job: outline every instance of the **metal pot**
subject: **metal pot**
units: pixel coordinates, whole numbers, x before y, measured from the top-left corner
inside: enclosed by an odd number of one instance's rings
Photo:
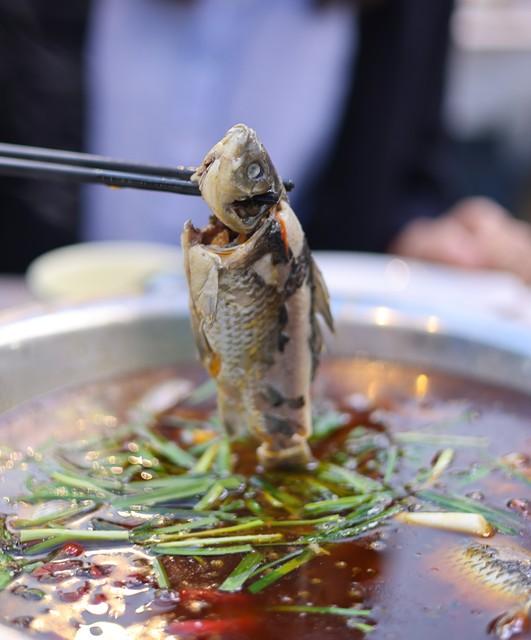
[[[190,333],[187,310],[183,303],[157,297],[146,297],[73,307],[25,317],[0,325],[0,414],[24,402],[57,389],[150,367],[162,366],[195,358],[195,349]],[[330,354],[368,356],[391,361],[416,365],[453,374],[465,375],[477,381],[494,383],[531,394],[531,331],[508,323],[461,315],[440,318],[353,303],[347,300],[338,300],[334,303],[337,326],[336,336],[328,341]],[[19,640],[28,636],[0,626],[2,640]]]

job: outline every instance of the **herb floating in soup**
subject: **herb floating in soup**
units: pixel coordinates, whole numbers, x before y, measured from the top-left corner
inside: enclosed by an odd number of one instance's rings
[[[324,362],[321,388],[316,398],[311,449],[316,462],[312,470],[258,472],[254,440],[226,436],[217,421],[212,383],[191,387],[198,374],[194,369],[148,374],[108,382],[4,418],[2,433],[19,443],[28,427],[37,425],[43,438],[55,432],[57,440],[22,454],[2,449],[3,492],[15,496],[5,505],[2,536],[0,620],[36,638],[80,640],[105,639],[292,639],[409,638],[444,638],[525,637],[531,604],[530,495],[529,424],[531,401],[523,395],[390,365],[363,361],[335,360]],[[66,439],[61,427],[83,429],[78,438]],[[170,409],[164,396],[167,392],[177,401]],[[457,402],[465,390],[468,400]]]

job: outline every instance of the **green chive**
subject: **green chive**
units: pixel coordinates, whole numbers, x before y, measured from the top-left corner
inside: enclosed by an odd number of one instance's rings
[[[357,523],[346,527],[344,521],[340,526],[317,535],[309,534],[305,539],[315,541],[319,543],[344,541],[348,539],[352,539],[379,525],[385,520],[395,515],[404,509],[401,505],[394,505],[372,516],[358,519]]]
[[[230,533],[251,529],[256,529],[264,524],[263,520],[254,519],[249,521],[227,527],[223,527],[212,529],[208,529],[204,531],[198,532],[195,531],[190,533],[188,532],[177,533],[177,535],[165,535],[161,538],[165,542],[171,540],[183,539],[189,537],[197,538],[206,536],[210,537],[217,536],[221,534]]]
[[[232,461],[232,457],[229,440],[226,436],[220,440],[219,445],[218,452],[216,460],[216,469],[219,474],[223,475],[227,475],[231,473],[233,468]]]
[[[282,540],[282,534],[247,534],[245,535],[240,535],[213,537],[198,537],[175,540],[163,542],[157,545],[157,548],[187,546],[225,545],[229,543],[233,543],[247,542],[257,544],[275,542]]]
[[[262,562],[263,558],[262,554],[253,551],[243,557],[240,562],[219,587],[219,591],[233,592],[241,590],[244,583],[251,577]]]
[[[255,515],[262,516],[264,515],[264,511],[259,502],[254,499],[249,499],[245,501],[245,505],[249,511]]]
[[[318,606],[296,605],[279,605],[268,608],[270,611],[281,612],[308,613],[330,615],[338,615],[352,618],[371,616],[371,611],[367,609],[344,608],[333,606]]]
[[[365,503],[372,497],[368,495],[358,495],[354,496],[348,496],[341,498],[326,500],[305,504],[304,511],[314,514],[327,513],[338,513]]]
[[[197,556],[211,556],[232,554],[245,553],[252,551],[252,546],[248,544],[237,545],[214,547],[164,547],[156,546],[151,550],[158,555],[168,555]]]
[[[202,478],[198,479],[193,479],[185,486],[174,488],[170,486],[139,494],[118,498],[112,502],[113,507],[118,508],[124,508],[136,505],[146,505],[150,506],[166,502],[174,502],[185,498],[189,498],[205,492],[210,488],[212,481],[210,478]]]
[[[158,557],[152,558],[152,565],[154,572],[159,588],[164,589],[171,589],[171,584],[164,566]]]
[[[255,594],[260,592],[286,575],[293,571],[294,571],[314,558],[316,554],[312,549],[306,549],[301,554],[274,568],[271,572],[264,575],[250,585],[249,590],[251,593]]]
[[[341,413],[333,410],[314,417],[311,441],[315,442],[326,438],[336,431],[347,425],[350,418],[349,414]]]
[[[311,519],[290,520],[286,520],[278,521],[273,520],[267,523],[267,527],[288,527],[309,526],[313,526],[325,523],[336,522],[340,519],[340,515],[330,515],[319,518]]]
[[[339,466],[331,463],[322,463],[319,468],[318,473],[318,477],[323,480],[336,484],[340,486],[344,486],[360,493],[366,493],[383,490],[383,485],[378,481],[351,470]]]
[[[48,523],[62,521],[70,519],[75,516],[80,515],[95,509],[96,505],[93,501],[87,501],[86,504],[60,509],[32,519],[22,519],[16,518],[11,521],[11,525],[16,528],[38,527]]]
[[[48,552],[72,540],[69,536],[59,535],[48,539],[34,545],[32,545],[25,550],[26,552],[31,554],[40,555]]]
[[[210,444],[210,445],[201,456],[194,466],[192,470],[195,473],[207,473],[211,467],[217,455],[220,444],[218,440]]]
[[[197,502],[194,506],[194,510],[203,510],[207,509],[215,504],[225,492],[225,488],[222,483],[216,482],[203,497],[202,499]]]
[[[389,484],[394,473],[398,459],[398,449],[395,445],[390,445],[387,451],[387,456],[384,474],[383,479],[383,483],[387,485]]]
[[[150,448],[155,452],[157,456],[164,458],[176,466],[188,469],[193,468],[197,461],[190,453],[180,447],[173,441],[167,439],[163,439],[148,431],[142,431],[141,435],[145,437]]]
[[[81,476],[77,477],[61,472],[57,471],[51,474],[51,478],[57,482],[69,487],[96,493],[97,495],[111,497],[112,493],[101,487],[95,482]]]
[[[464,435],[436,434],[421,432],[406,431],[394,434],[394,440],[406,444],[421,444],[443,446],[470,447],[485,447],[489,445],[489,439],[485,437],[469,436]]]
[[[129,532],[121,530],[102,530],[98,531],[90,530],[74,530],[62,528],[40,528],[36,529],[25,529],[18,532],[21,543],[60,536],[67,540],[84,541],[101,541],[105,542],[120,541],[129,541]]]

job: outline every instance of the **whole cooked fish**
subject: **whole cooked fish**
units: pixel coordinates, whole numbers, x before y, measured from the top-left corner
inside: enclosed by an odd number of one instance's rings
[[[209,151],[193,177],[198,182],[203,197],[213,212],[210,222],[204,229],[197,229],[188,221],[185,226],[182,241],[189,291],[192,326],[201,360],[217,384],[219,416],[228,433],[240,435],[251,432],[261,443],[258,451],[260,462],[266,466],[307,463],[311,458],[307,441],[311,431],[310,385],[318,364],[322,341],[316,314],[320,314],[332,330],[333,325],[326,286],[313,260],[302,228],[288,202],[284,187],[266,151],[253,130],[241,123],[231,128],[222,140]]]

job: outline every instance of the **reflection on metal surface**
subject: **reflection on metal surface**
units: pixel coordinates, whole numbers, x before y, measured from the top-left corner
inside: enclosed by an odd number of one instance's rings
[[[440,330],[441,326],[439,318],[436,316],[429,316],[426,321],[426,331],[429,333],[436,333]]]
[[[421,374],[416,377],[415,383],[415,395],[418,400],[423,399],[427,394],[429,386],[429,378],[427,374]]]
[[[410,267],[405,260],[398,258],[392,258],[385,267],[385,277],[390,289],[395,292],[403,291],[408,287],[410,280]]]
[[[390,309],[386,307],[377,307],[374,312],[374,321],[376,325],[381,326],[386,326],[390,324],[392,317],[392,313]]]

